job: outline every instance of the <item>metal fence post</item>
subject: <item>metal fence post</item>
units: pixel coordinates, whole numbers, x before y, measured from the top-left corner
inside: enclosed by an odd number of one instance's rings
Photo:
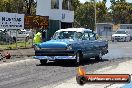
[[[16,30],[16,50],[17,48],[17,28]]]

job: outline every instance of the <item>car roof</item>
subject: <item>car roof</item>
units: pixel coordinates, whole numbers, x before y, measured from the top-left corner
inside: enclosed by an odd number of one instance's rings
[[[82,28],[69,28],[65,29],[61,29],[56,32],[67,31],[71,31],[82,32],[87,31],[91,31],[93,30]]]

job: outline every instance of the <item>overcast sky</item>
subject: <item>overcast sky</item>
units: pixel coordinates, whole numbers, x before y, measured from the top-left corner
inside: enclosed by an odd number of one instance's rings
[[[106,5],[108,7],[110,7],[111,3],[110,4],[110,0],[107,0]],[[86,1],[91,1],[89,0],[80,0],[80,2],[84,3]],[[125,0],[128,2],[132,2],[132,0]],[[96,0],[99,1],[103,1],[101,0]]]

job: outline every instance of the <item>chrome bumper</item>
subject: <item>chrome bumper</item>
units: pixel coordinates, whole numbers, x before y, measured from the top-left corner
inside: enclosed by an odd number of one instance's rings
[[[71,60],[69,59],[73,60],[71,59],[76,59],[76,56],[33,56],[34,59],[43,60],[43,59],[50,60]]]

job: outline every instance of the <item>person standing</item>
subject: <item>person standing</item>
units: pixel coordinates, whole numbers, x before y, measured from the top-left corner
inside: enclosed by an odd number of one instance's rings
[[[37,32],[35,35],[33,40],[34,44],[38,44],[42,42],[42,33],[41,32]]]

